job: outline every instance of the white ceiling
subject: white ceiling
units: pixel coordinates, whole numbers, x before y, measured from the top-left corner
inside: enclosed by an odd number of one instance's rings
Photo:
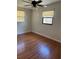
[[[30,5],[27,3],[23,2],[23,0],[19,0],[17,0],[17,6],[20,7],[25,8],[31,8],[26,6],[26,7],[24,5]],[[42,0],[42,3],[39,4],[46,5],[56,2],[61,0]],[[31,1],[29,0],[24,0],[25,1]]]

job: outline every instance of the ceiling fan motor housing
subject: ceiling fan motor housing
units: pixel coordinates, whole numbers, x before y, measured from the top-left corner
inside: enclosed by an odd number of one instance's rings
[[[37,3],[36,1],[32,1],[32,4],[35,8]]]

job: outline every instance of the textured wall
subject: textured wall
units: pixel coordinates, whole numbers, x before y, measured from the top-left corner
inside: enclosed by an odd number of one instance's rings
[[[55,38],[53,39],[60,42],[61,40],[61,9],[60,11],[61,7],[60,5],[62,4],[59,2],[58,2],[50,5],[46,8],[42,8],[35,10],[33,10],[32,15],[32,32],[34,32],[44,36],[48,37],[52,39]],[[46,25],[42,24],[42,13],[43,11],[47,11],[54,10],[55,7],[55,19],[53,19],[53,25]]]
[[[31,28],[31,19],[32,11],[28,9],[23,11],[25,11],[25,18],[24,22],[17,22],[17,34],[23,34],[21,33],[31,32],[32,31]]]

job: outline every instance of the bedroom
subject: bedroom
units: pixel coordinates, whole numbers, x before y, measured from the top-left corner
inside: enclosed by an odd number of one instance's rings
[[[28,58],[33,59],[54,59],[52,58],[57,59],[61,59],[61,48],[60,50],[61,46],[61,1],[59,0],[39,0],[37,1],[42,1],[42,2],[38,4],[42,6],[35,5],[37,6],[35,8],[32,4],[31,5],[32,1],[26,0],[22,1],[24,0],[17,0],[18,4],[17,2],[17,38],[18,36],[17,45],[17,59],[25,59],[23,58],[30,59]],[[26,45],[27,42],[27,47]],[[36,1],[38,0],[34,0]],[[53,52],[54,50],[54,54]],[[31,3],[28,3],[29,2]],[[26,47],[28,48],[25,48]]]

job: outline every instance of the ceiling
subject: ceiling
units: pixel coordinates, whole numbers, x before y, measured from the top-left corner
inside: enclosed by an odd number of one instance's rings
[[[29,3],[22,2],[24,1],[22,0],[17,0],[17,7],[28,8],[32,8],[30,6],[26,6],[26,7],[23,5],[29,5]],[[43,2],[39,4],[46,5],[48,5],[52,3],[54,3],[58,1],[61,1],[59,0],[42,0]],[[31,1],[29,0],[23,0],[26,1]],[[37,1],[38,1],[39,0],[37,0]]]

